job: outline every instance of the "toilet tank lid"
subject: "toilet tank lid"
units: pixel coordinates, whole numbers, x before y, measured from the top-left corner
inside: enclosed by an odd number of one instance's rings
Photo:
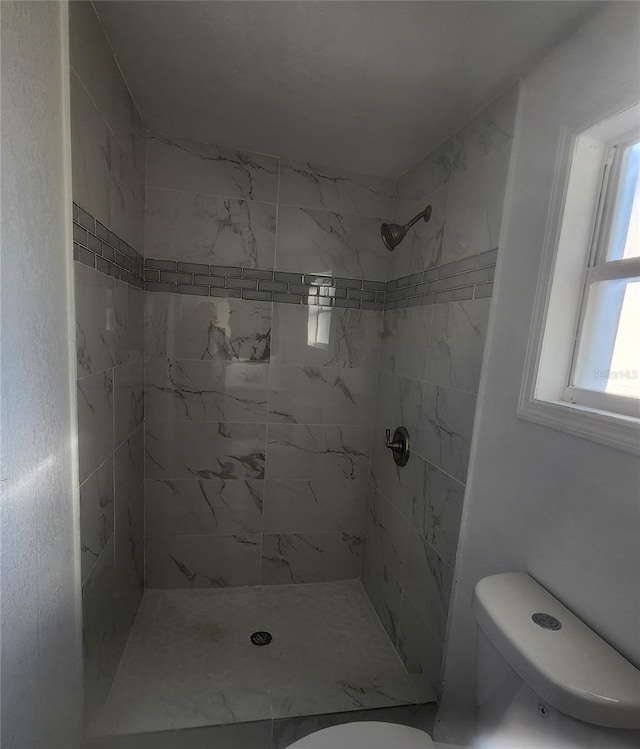
[[[474,612],[480,627],[494,646],[521,678],[538,694],[556,709],[572,717],[589,723],[616,728],[640,728],[640,671],[615,650],[530,576],[524,573],[505,573],[484,578],[476,584],[473,602]],[[542,624],[534,622],[534,614],[548,615],[537,618]]]

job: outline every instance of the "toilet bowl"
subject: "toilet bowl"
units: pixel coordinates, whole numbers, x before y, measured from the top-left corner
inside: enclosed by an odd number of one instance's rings
[[[473,609],[478,625],[476,677],[476,730],[470,746],[501,749],[537,749],[549,747],[556,749],[635,749],[640,745],[640,671],[603,640],[529,575],[522,573],[504,573],[479,580],[474,592]],[[288,749],[457,749],[451,745],[436,742],[425,732],[408,726],[379,722],[351,722],[323,729],[296,741]]]
[[[352,722],[323,729],[297,741],[288,749],[440,749],[442,745],[434,742],[428,734],[418,729],[402,725],[380,722]]]

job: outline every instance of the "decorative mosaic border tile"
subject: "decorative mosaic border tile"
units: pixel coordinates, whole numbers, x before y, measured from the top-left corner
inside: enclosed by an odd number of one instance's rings
[[[353,308],[382,311],[384,302],[386,283],[382,281],[335,277],[230,266],[222,266],[146,258],[144,268],[145,291],[171,292],[203,296],[230,297],[256,301],[269,301],[286,303]]]
[[[385,310],[442,303],[491,297],[498,248],[485,252],[393,280],[386,282]]]
[[[145,258],[86,211],[73,203],[73,258],[97,270],[148,291],[219,297],[228,297],[248,300],[349,308],[377,311],[491,297],[493,289],[493,281],[498,250],[492,250],[386,282],[356,278],[332,277],[319,275]]]
[[[78,261],[103,273],[142,289],[144,260],[143,256],[130,245],[120,238],[82,208],[73,202],[73,258]]]

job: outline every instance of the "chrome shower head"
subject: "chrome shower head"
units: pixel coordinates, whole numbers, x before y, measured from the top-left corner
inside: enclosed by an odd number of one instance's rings
[[[432,209],[429,204],[425,210],[415,216],[405,225],[384,223],[381,226],[381,233],[382,239],[386,247],[389,251],[393,251],[402,241],[411,227],[422,217],[426,223],[430,220]]]

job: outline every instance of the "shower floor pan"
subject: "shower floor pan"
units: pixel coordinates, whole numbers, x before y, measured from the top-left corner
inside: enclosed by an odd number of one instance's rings
[[[146,590],[106,704],[88,732],[94,736],[130,734],[313,715],[432,702],[436,696],[421,676],[408,675],[359,581],[342,581],[329,583],[198,590]],[[255,646],[250,639],[255,630],[270,632],[272,640],[269,645]]]

